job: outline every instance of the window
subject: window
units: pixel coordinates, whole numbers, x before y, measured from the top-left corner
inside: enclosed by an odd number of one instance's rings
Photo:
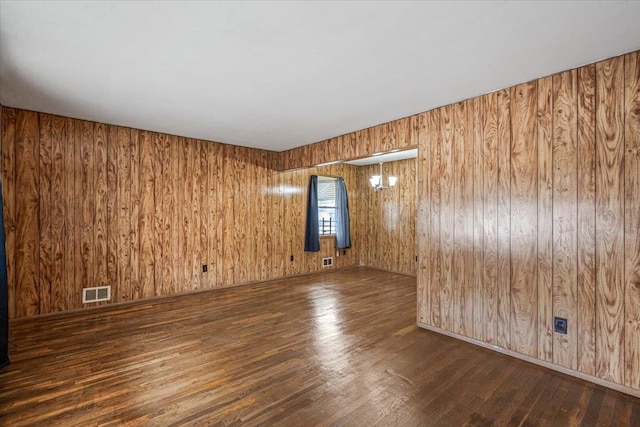
[[[320,176],[318,176],[318,187],[317,191],[318,195],[318,219],[319,235],[335,235],[336,229],[336,178]]]

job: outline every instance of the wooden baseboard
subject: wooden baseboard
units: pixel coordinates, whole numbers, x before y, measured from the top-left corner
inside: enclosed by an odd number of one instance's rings
[[[368,268],[376,270],[398,274],[411,277],[417,277],[417,274],[413,273],[409,273],[401,271],[392,270],[364,264],[360,264],[359,267],[366,268]]]
[[[281,280],[316,274],[332,272],[361,267],[355,265],[348,265],[346,266],[336,267],[301,273],[262,280],[242,282],[216,287],[203,288],[177,293],[165,295],[158,295],[132,300],[112,302],[107,302],[89,303],[89,305],[68,310],[47,313],[9,319],[10,323],[18,322],[24,319],[30,319],[34,317],[44,318],[54,316],[64,315],[76,312],[91,310],[96,310],[125,305],[132,305],[138,303],[144,303],[153,300],[158,300],[205,292],[226,290],[249,285],[264,284]]]
[[[618,391],[635,397],[640,398],[640,390],[606,380],[545,361],[526,355],[491,344],[471,338],[423,323],[417,322],[417,326],[438,333],[457,339],[488,349],[531,363],[565,374],[587,381]]]

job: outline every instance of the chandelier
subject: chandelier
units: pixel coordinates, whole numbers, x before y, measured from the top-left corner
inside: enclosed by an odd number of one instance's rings
[[[382,169],[382,162],[379,162],[380,170],[379,175],[373,175],[369,180],[374,190],[374,191],[378,191],[386,189],[392,189],[396,185],[397,181],[397,177],[393,176],[388,176],[388,187],[384,186],[384,179]]]

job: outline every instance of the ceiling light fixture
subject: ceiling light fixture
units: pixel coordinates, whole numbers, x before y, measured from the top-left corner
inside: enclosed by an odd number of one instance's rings
[[[379,175],[374,175],[370,178],[370,182],[374,190],[374,191],[378,191],[386,189],[392,189],[397,183],[397,176],[388,176],[388,187],[384,186],[384,179],[382,169],[382,162],[379,162],[380,170]]]

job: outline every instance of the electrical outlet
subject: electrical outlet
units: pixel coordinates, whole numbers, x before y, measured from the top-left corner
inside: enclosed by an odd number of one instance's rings
[[[567,323],[567,319],[558,317],[554,317],[554,331],[563,334],[567,334],[567,327],[568,327]]]
[[[202,272],[205,273],[208,271],[208,267],[205,263],[203,266],[202,264]]]

